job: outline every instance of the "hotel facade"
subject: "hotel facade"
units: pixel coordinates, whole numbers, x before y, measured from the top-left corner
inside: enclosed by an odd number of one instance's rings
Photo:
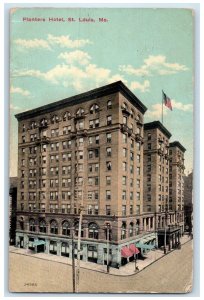
[[[108,260],[112,266],[121,266],[131,255],[130,248],[140,244],[157,245],[157,237],[155,215],[159,206],[154,202],[149,212],[147,200],[143,198],[143,188],[147,192],[143,180],[143,169],[147,167],[143,160],[144,150],[144,115],[146,108],[141,102],[120,80],[106,86],[16,115],[18,122],[18,179],[16,243],[18,247],[27,248],[37,251],[71,257],[73,246],[75,258],[77,254],[77,241],[80,211],[83,211],[81,238],[81,250],[80,255],[82,260],[95,262],[101,264],[107,264],[107,248],[108,250]],[[165,188],[169,184],[165,182]]]

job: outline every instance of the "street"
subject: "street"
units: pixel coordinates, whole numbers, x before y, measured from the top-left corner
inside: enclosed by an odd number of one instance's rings
[[[192,256],[193,252],[192,245],[192,241],[182,245],[182,250],[176,250],[163,257],[140,272],[136,274],[128,276],[120,276],[103,273],[81,268],[79,292],[84,293],[88,292],[93,293],[115,293],[119,292],[130,293],[148,292],[161,293],[182,293],[191,291],[192,275]],[[10,292],[72,292],[72,271],[71,266],[59,262],[43,260],[34,256],[27,256],[15,253],[10,253],[9,258],[9,269],[10,273],[9,288]]]

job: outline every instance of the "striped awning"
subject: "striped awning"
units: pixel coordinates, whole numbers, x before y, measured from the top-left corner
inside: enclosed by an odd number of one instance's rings
[[[127,258],[132,256],[133,254],[127,246],[124,246],[121,250],[121,256]]]
[[[140,252],[138,248],[133,244],[132,243],[129,247],[130,251],[134,254],[139,254]]]
[[[35,246],[44,245],[45,243],[46,242],[42,240],[38,240],[33,242],[33,246]]]
[[[152,250],[152,249],[156,247],[153,245],[148,245],[140,242],[136,244],[136,247],[142,249]]]

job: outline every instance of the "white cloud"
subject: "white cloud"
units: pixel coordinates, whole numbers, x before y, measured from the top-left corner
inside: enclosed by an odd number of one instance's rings
[[[50,34],[48,34],[47,41],[52,45],[57,45],[61,47],[62,48],[79,48],[83,47],[87,44],[91,44],[91,41],[87,39],[84,39],[72,40],[69,35],[65,36],[64,35],[60,36],[54,36]]]
[[[48,42],[46,40],[40,39],[27,40],[25,39],[17,39],[16,41],[15,39],[15,43],[19,46],[27,49],[32,49],[37,48],[41,49],[43,48],[48,50],[52,50],[51,49]]]
[[[27,90],[25,90],[19,87],[15,87],[11,86],[10,91],[11,94],[15,94],[15,93],[17,94],[21,94],[23,96],[29,96],[30,94],[31,93]]]
[[[186,71],[189,69],[184,65],[182,65],[178,63],[168,63],[166,57],[162,55],[158,55],[156,56],[150,55],[148,58],[144,59],[144,63],[141,67],[137,68],[136,68],[131,65],[121,65],[119,66],[119,70],[129,75],[142,76],[164,75],[174,74],[179,72]]]
[[[149,71],[146,68],[142,67],[137,69],[130,65],[120,65],[119,68],[120,71],[129,74],[127,75],[143,76],[147,76],[149,75]]]
[[[160,119],[162,115],[162,104],[160,103],[156,103],[158,104],[154,104],[150,107],[152,108],[150,110],[149,108],[145,114],[145,117],[152,119]],[[166,115],[167,114],[167,110],[163,109],[163,115]]]
[[[68,64],[72,64],[77,63],[81,65],[85,65],[89,64],[89,63],[91,59],[90,55],[86,52],[84,52],[80,50],[74,50],[76,51],[60,53],[58,57],[59,58],[65,60],[66,63]]]
[[[120,74],[117,74],[113,75],[109,78],[107,83],[112,83],[117,81],[121,81],[125,84],[128,85],[128,81],[121,75]]]
[[[144,93],[144,92],[148,92],[149,91],[150,83],[148,80],[145,80],[143,83],[143,84],[136,81],[131,82],[130,87],[131,90],[139,90]]]
[[[20,107],[16,106],[11,103],[10,106],[10,110],[14,110],[14,111],[22,109]]]
[[[14,76],[24,76],[35,77],[53,83],[51,84],[61,85],[65,87],[72,86],[78,91],[83,91],[87,89],[97,87],[104,84],[108,83],[110,77],[111,71],[108,69],[98,67],[94,64],[89,64],[81,68],[77,66],[64,64],[58,64],[53,68],[44,73],[38,70],[22,70],[14,72]]]
[[[177,100],[172,99],[171,101],[173,109],[176,109],[184,111],[192,111],[193,109],[193,105],[191,104],[184,104],[180,102],[175,101]]]
[[[72,40],[68,35],[66,36],[54,36],[50,34],[48,34],[47,39],[36,39],[38,38],[32,39],[17,39],[14,41],[20,48],[25,49],[41,49],[52,50],[51,46],[55,46],[56,45],[60,47],[61,48],[71,48],[71,49],[75,48],[79,48],[83,47],[88,44],[92,44],[91,40],[85,39],[80,39]]]

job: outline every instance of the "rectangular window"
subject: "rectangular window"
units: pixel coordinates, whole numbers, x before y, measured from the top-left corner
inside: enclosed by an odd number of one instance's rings
[[[110,190],[106,190],[106,200],[111,200],[111,191]]]
[[[112,166],[111,162],[106,162],[106,167],[107,171],[111,171],[112,170]]]
[[[123,148],[123,157],[127,157],[127,149],[125,148]]]
[[[99,135],[95,136],[95,143],[98,144],[99,144]]]
[[[123,124],[127,125],[127,117],[123,116]]]
[[[122,135],[123,141],[123,143],[127,143],[127,135],[125,134]]]
[[[111,148],[110,147],[106,149],[107,157],[111,157]]]
[[[123,176],[122,179],[122,185],[126,185],[126,176]]]
[[[112,139],[112,137],[111,133],[107,133],[106,135],[107,143],[111,143]]]
[[[111,213],[111,206],[110,205],[106,205],[106,215],[110,215]]]
[[[112,177],[108,176],[106,178],[106,185],[111,185],[111,178]]]
[[[124,189],[122,192],[122,200],[126,200],[126,191]]]
[[[136,148],[139,152],[141,149],[141,145],[138,141],[136,144]]]
[[[111,125],[112,123],[112,116],[108,115],[110,116],[107,116],[107,125]]]
[[[122,205],[122,216],[126,216],[126,205]]]
[[[79,130],[83,130],[84,128],[84,122],[85,121],[81,120],[78,122],[78,126]]]

